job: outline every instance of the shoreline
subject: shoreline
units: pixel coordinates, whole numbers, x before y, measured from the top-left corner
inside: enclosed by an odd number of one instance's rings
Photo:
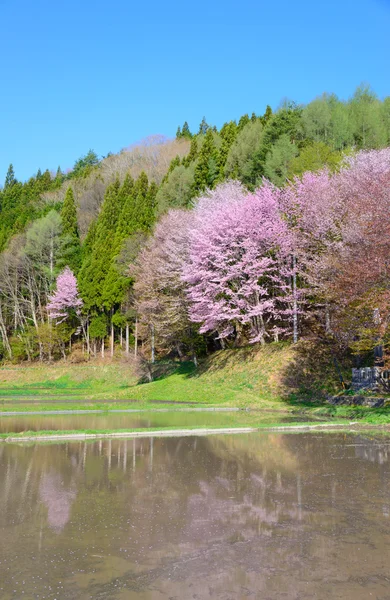
[[[241,409],[237,407],[204,407],[206,408],[198,407],[185,407],[181,408],[154,408],[132,409],[90,409],[48,410],[26,411],[0,411],[0,417],[13,416],[48,415],[84,414],[134,413],[155,413],[178,412],[233,412],[244,411],[247,409]],[[284,412],[282,411],[274,411],[277,412]]]
[[[40,441],[63,440],[82,440],[112,438],[165,437],[177,437],[199,435],[229,434],[246,433],[251,433],[257,431],[257,428],[249,427],[233,427],[231,428],[200,428],[196,429],[160,430],[152,430],[120,432],[102,433],[69,433],[59,434],[57,433],[32,436],[23,436],[25,435],[16,436],[12,434],[8,437],[0,438],[0,442]]]
[[[121,431],[86,433],[82,432],[62,433],[55,432],[26,436],[22,434],[16,435],[11,433],[8,437],[4,437],[0,438],[0,442],[12,443],[19,442],[64,441],[72,441],[120,438],[180,437],[187,436],[193,436],[233,434],[263,432],[279,432],[296,431],[301,432],[317,430],[339,431],[376,430],[384,429],[387,426],[360,423],[356,420],[348,423],[330,423],[278,425],[268,425],[261,427],[243,427],[211,428],[205,427],[188,429],[184,428],[180,429],[170,429],[127,431]]]

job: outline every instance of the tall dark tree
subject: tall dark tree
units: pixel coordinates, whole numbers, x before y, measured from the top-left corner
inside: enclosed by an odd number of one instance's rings
[[[198,153],[198,144],[196,136],[194,136],[193,138],[192,136],[190,150],[187,156],[185,156],[182,160],[182,164],[186,167],[187,167],[193,162],[197,159]]]
[[[203,135],[205,135],[209,129],[210,128],[206,121],[205,117],[204,116],[200,124],[198,134]]]
[[[61,212],[62,226],[62,253],[61,262],[64,266],[68,266],[76,275],[81,265],[81,252],[80,241],[77,217],[77,210],[73,190],[70,186],[67,190]]]
[[[17,181],[15,176],[14,169],[12,164],[10,164],[6,175],[4,186],[4,191],[13,186]]]
[[[205,135],[203,143],[199,153],[199,157],[195,169],[194,179],[195,191],[198,192],[202,191],[208,187],[212,186],[218,174],[217,160],[218,156],[217,149],[214,140],[214,136],[212,130],[208,129]]]
[[[191,132],[187,121],[185,121],[182,128],[181,137],[185,138],[190,139],[192,138],[192,134]]]

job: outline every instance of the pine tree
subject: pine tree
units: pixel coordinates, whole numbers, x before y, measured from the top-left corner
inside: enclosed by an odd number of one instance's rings
[[[196,192],[201,191],[212,185],[217,175],[217,150],[214,141],[213,133],[211,129],[208,129],[205,135],[204,141],[200,150],[197,164],[195,170],[194,178],[195,190]]]
[[[105,279],[111,264],[114,242],[116,228],[120,213],[120,203],[119,194],[120,184],[118,179],[108,187],[106,191],[102,208],[97,220],[92,247],[92,254],[91,258],[86,260],[81,269],[79,278],[80,290],[86,309],[100,309],[102,305],[102,297]]]
[[[176,155],[171,161],[167,171],[162,180],[162,184],[163,183],[168,180],[170,173],[178,166],[180,166],[181,160],[180,156],[178,155]]]
[[[176,135],[176,139],[180,139],[182,136],[180,125],[177,129]]]
[[[68,266],[76,275],[81,265],[81,251],[77,217],[77,211],[74,196],[73,189],[68,186],[61,212],[62,226],[62,255],[61,262],[64,266]]]
[[[77,219],[77,213],[73,190],[72,187],[68,187],[65,196],[61,212],[62,223],[63,229],[63,233],[70,236],[79,238],[79,235]]]
[[[181,137],[185,138],[190,139],[192,138],[192,134],[189,128],[188,122],[186,121],[185,121],[182,128]]]
[[[198,134],[201,135],[205,135],[209,129],[209,126],[206,121],[205,117],[203,117],[202,121],[200,124]]]
[[[222,143],[219,149],[218,154],[217,160],[218,176],[217,175],[218,182],[223,181],[225,177],[225,167],[227,158],[229,151],[237,136],[238,128],[235,122],[231,121],[223,126],[220,133],[222,138]]]
[[[240,119],[238,123],[238,131],[241,131],[250,121],[248,114],[244,114]]]
[[[192,136],[190,150],[187,156],[185,156],[182,160],[182,164],[186,167],[187,167],[193,162],[197,159],[198,153],[198,147],[197,138],[194,136],[193,138]]]
[[[153,182],[148,187],[148,180],[146,173],[142,172],[136,181],[131,194],[127,197],[118,221],[111,257],[111,263],[102,288],[102,302],[106,310],[112,310],[118,308],[122,302],[126,291],[131,284],[131,280],[118,270],[117,259],[123,247],[124,243],[130,236],[150,230],[155,220],[155,212],[156,196],[158,189],[157,183]],[[121,194],[122,188],[119,193]]]
[[[267,104],[266,110],[264,114],[260,119],[263,125],[265,125],[271,118],[273,114],[271,107],[268,105]]]
[[[14,169],[12,164],[10,164],[6,175],[4,186],[4,191],[5,191],[14,185],[17,181],[15,177]]]

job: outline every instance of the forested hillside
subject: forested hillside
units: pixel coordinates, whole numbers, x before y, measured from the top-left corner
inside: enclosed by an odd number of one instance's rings
[[[326,94],[304,106],[285,101],[274,113],[268,105],[263,115],[245,115],[218,128],[202,120],[198,130],[192,133],[187,123],[179,127],[174,141],[157,136],[101,159],[91,150],[67,172],[40,171],[25,183],[19,182],[11,164],[0,193],[0,358],[13,361],[54,360],[72,354],[82,360],[97,354],[136,353],[146,365],[158,355],[197,356],[221,347],[284,339],[296,341],[301,337],[316,337],[334,345],[342,352],[352,352],[363,358],[380,339],[387,347],[388,291],[390,172],[390,97],[380,101],[369,88],[359,87],[348,102]]]

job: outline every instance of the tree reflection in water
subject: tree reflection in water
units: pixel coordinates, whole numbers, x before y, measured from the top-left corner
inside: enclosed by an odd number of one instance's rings
[[[243,598],[250,595],[277,599],[284,594],[291,598],[314,597],[366,598],[368,581],[379,598],[385,588],[389,501],[389,469],[386,439],[340,434],[250,434],[246,435],[184,438],[144,438],[27,446],[6,444],[0,445],[0,535],[0,598],[36,597],[140,599],[171,598]]]

